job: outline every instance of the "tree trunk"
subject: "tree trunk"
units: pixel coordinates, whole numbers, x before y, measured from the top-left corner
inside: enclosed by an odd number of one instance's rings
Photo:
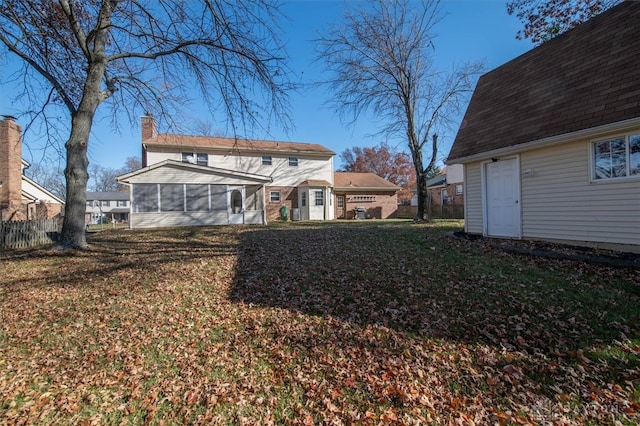
[[[417,184],[417,199],[418,205],[416,219],[419,221],[424,221],[429,222],[430,218],[428,214],[428,208],[427,204],[428,200],[427,191],[427,181],[426,174],[422,171],[418,173],[416,178]]]
[[[88,178],[88,166],[87,149],[93,114],[86,112],[80,112],[73,117],[70,137],[66,145],[67,165],[64,172],[66,179],[66,192],[65,213],[62,231],[62,246],[66,249],[87,249],[85,230],[86,190]]]
[[[62,246],[66,249],[87,249],[85,229],[86,191],[88,179],[88,168],[89,162],[87,156],[88,142],[95,113],[103,98],[101,90],[101,82],[104,75],[106,61],[96,61],[89,66],[82,99],[76,112],[72,117],[72,125],[69,139],[65,145],[67,158],[65,171],[65,175],[67,184],[65,206],[65,214],[62,231]]]

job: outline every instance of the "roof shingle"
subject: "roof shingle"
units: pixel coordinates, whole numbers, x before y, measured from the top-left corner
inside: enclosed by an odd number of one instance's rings
[[[640,2],[626,1],[567,32],[483,75],[479,80],[449,154],[448,163],[480,153],[522,144],[633,118],[640,117],[640,13]]]
[[[372,188],[384,190],[399,190],[400,188],[396,185],[373,173],[338,172],[334,173],[334,188],[347,188],[355,190],[361,188],[372,189]]]
[[[251,151],[258,153],[266,152],[300,154],[315,154],[334,155],[334,152],[319,144],[289,142],[228,138],[167,134],[158,134],[156,137],[143,140],[142,143],[147,146],[161,146],[181,148],[208,148],[214,150],[234,150],[246,152]]]

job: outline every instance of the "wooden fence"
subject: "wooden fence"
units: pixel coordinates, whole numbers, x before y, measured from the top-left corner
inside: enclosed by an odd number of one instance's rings
[[[429,206],[427,213],[431,219],[464,219],[464,205],[443,205],[445,206],[436,205],[434,206]],[[397,217],[400,218],[408,218],[412,219],[416,217],[417,211],[417,206],[408,206],[402,205],[398,206]]]
[[[47,219],[43,220],[15,221],[0,222],[0,250],[22,248],[26,248],[49,244],[57,241],[59,233],[59,225],[57,219]]]

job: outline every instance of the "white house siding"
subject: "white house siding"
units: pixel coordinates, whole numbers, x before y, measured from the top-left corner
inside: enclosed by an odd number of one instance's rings
[[[170,227],[185,226],[202,226],[228,224],[228,216],[227,211],[220,211],[198,212],[161,212],[131,213],[130,220],[130,225],[132,229],[145,228]]]
[[[269,154],[272,158],[272,165],[262,165],[262,154],[252,155],[245,152],[240,153],[222,154],[208,153],[208,166],[273,177],[273,182],[269,185],[276,186],[296,186],[303,181],[308,179],[333,181],[333,168],[332,157],[322,156],[318,157],[284,152],[280,154],[276,153]],[[181,162],[181,152],[165,152],[147,151],[148,166],[169,159]],[[298,166],[289,166],[289,157],[298,157]],[[207,152],[204,148],[201,152]]]
[[[521,184],[523,237],[528,238],[561,240],[596,243],[640,244],[640,179],[623,179],[595,182],[590,182],[590,152],[588,139],[573,142],[521,153]]]
[[[483,234],[483,219],[481,177],[481,171],[482,167],[480,162],[465,164],[465,174],[464,179],[466,188],[464,200],[465,206],[465,229],[467,233]]]

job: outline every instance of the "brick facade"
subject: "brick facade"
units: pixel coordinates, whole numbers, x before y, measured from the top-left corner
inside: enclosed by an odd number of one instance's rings
[[[358,191],[346,193],[336,193],[336,196],[345,196],[345,206],[344,219],[354,219],[356,208],[361,207],[365,207],[365,219],[387,219],[397,217],[398,199],[396,192],[382,191],[378,192],[374,191]],[[362,201],[363,197],[369,198],[365,201]]]
[[[2,183],[0,190],[0,209],[3,221],[14,220],[27,220],[27,211],[22,202],[22,169],[21,146],[21,126],[14,122],[12,118],[6,118],[0,121],[0,180]]]
[[[282,206],[287,206],[287,211],[289,219],[291,219],[291,209],[298,208],[298,191],[296,187],[267,186],[265,191],[266,205],[265,209],[266,213],[267,221],[280,220],[280,210]],[[280,202],[271,202],[270,191],[280,191]]]

